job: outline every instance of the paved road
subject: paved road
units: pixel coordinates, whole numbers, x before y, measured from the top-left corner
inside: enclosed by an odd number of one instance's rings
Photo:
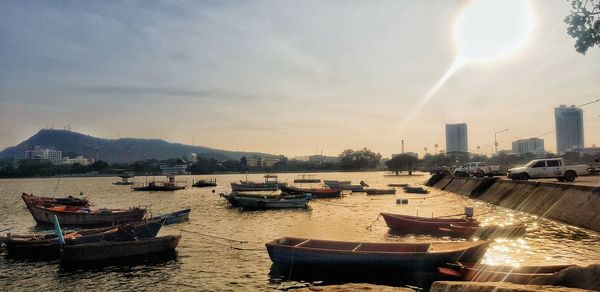
[[[547,182],[561,184],[586,185],[584,186],[587,186],[600,187],[600,175],[596,175],[592,176],[583,176],[577,177],[575,181],[573,182],[560,182],[556,179],[531,179],[528,181],[534,181]],[[505,176],[500,176],[502,177],[497,177],[504,180],[510,180],[509,178]]]

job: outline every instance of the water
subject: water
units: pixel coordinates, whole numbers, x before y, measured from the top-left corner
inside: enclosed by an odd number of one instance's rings
[[[396,195],[367,196],[363,193],[351,194],[339,199],[313,200],[310,210],[243,211],[230,208],[218,193],[228,191],[230,182],[245,178],[245,175],[217,175],[213,176],[178,176],[177,180],[187,180],[191,185],[192,179],[216,177],[219,186],[215,188],[192,188],[170,193],[131,192],[128,186],[112,186],[116,178],[13,179],[0,181],[0,230],[12,225],[12,233],[40,232],[20,198],[22,192],[51,196],[55,189],[57,196],[82,192],[98,206],[109,207],[146,206],[155,214],[172,211],[188,207],[192,209],[189,222],[162,228],[161,234],[183,234],[177,257],[146,264],[73,271],[62,269],[58,262],[35,262],[0,258],[0,290],[69,290],[82,291],[91,289],[114,290],[162,290],[171,289],[194,290],[264,290],[280,288],[301,281],[347,282],[362,281],[396,285],[417,284],[419,275],[395,275],[392,279],[380,277],[362,278],[355,276],[330,278],[321,273],[312,274],[293,270],[289,281],[290,271],[273,266],[264,247],[264,243],[283,236],[292,236],[341,240],[416,242],[435,240],[459,240],[448,238],[434,238],[426,235],[402,236],[389,233],[383,219],[375,220],[380,212],[386,212],[426,216],[438,216],[462,213],[464,206],[472,206],[481,221],[505,224],[522,221],[528,225],[528,233],[523,239],[496,239],[484,257],[484,262],[492,264],[530,264],[571,263],[583,265],[600,262],[600,234],[590,231],[502,208],[458,195],[432,189],[429,195],[404,194],[400,189]],[[378,172],[360,173],[329,173],[317,174],[322,179],[352,180],[356,184],[362,179],[373,187],[384,187],[389,183],[421,183],[429,177],[424,175],[394,177]],[[280,174],[280,181],[292,181],[297,174]],[[395,198],[409,198],[409,205],[396,205]],[[197,233],[249,242],[241,243],[201,235]],[[262,181],[262,175],[247,175],[250,180]],[[138,176],[135,181],[145,181]],[[366,229],[374,222],[372,229]]]

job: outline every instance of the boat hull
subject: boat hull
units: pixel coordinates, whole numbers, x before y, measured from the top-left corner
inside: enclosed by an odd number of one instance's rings
[[[302,208],[308,208],[308,199],[287,199],[283,198],[279,199],[273,199],[253,197],[236,197],[238,204],[242,207],[250,209],[279,209]]]
[[[277,184],[265,184],[267,185],[259,184],[245,184],[231,183],[232,192],[233,191],[276,191],[277,189]]]
[[[479,222],[463,218],[428,218],[404,215],[384,213],[380,213],[384,219],[388,227],[393,230],[405,232],[428,233],[436,234],[441,233],[440,228],[448,228],[452,225],[461,226],[477,226]]]
[[[164,220],[164,225],[170,225],[190,220],[189,219],[189,214],[191,211],[191,209],[185,209],[183,210],[162,215],[160,215],[153,218],[157,219]]]
[[[558,265],[536,266],[522,266],[518,267],[506,266],[480,265],[471,266],[465,265],[461,265],[458,270],[447,268],[438,268],[438,271],[442,274],[457,277],[465,281],[482,282],[509,282],[517,284],[527,284],[533,279],[537,277],[550,275],[575,265]]]
[[[312,189],[298,188],[284,185],[280,185],[279,188],[282,192],[293,195],[310,194],[315,198],[335,198],[341,196],[341,189],[329,189],[325,188],[321,189]]]
[[[150,254],[159,253],[170,251],[176,248],[180,240],[181,236],[165,236],[149,239],[143,239],[130,241],[112,242],[103,242],[84,244],[69,246],[64,246],[60,254],[61,265],[63,264],[115,260],[123,258],[138,257]]]
[[[151,238],[156,237],[162,226],[162,221],[158,220],[151,221],[134,224],[128,224],[114,228],[103,228],[82,230],[78,231],[82,236],[70,239],[67,234],[65,241],[65,245],[73,245],[103,241],[118,241],[129,240],[133,238]],[[12,258],[21,258],[41,260],[49,260],[58,258],[60,253],[60,246],[55,236],[50,235],[41,239],[29,238],[25,237],[13,238],[9,237],[4,240],[7,250],[7,255]]]
[[[67,212],[50,210],[47,208],[35,205],[28,205],[27,207],[38,225],[49,225],[53,224],[52,219],[56,215],[61,226],[110,226],[133,221],[141,221],[147,210],[143,208],[135,208],[124,210],[110,210],[95,212],[81,212],[71,211]]]
[[[356,267],[391,268],[409,271],[433,271],[441,265],[459,260],[470,262],[478,262],[483,256],[489,244],[488,242],[475,242],[463,243],[465,248],[445,251],[430,251],[422,244],[414,244],[390,243],[367,243],[353,242],[319,241],[331,246],[331,248],[324,247],[315,248],[303,246],[303,242],[312,241],[307,239],[290,238],[302,243],[292,246],[279,244],[277,240],[267,243],[266,246],[270,257],[273,262],[279,264],[308,266],[317,268],[326,267]],[[404,249],[409,249],[409,251],[401,252],[393,252],[395,248],[400,246]]]

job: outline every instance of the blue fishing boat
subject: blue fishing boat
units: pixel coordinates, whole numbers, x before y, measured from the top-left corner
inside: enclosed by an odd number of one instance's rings
[[[163,219],[164,221],[163,225],[169,225],[178,223],[189,220],[189,214],[192,210],[188,208],[189,209],[185,209],[178,211],[174,212],[153,217],[153,219]]]

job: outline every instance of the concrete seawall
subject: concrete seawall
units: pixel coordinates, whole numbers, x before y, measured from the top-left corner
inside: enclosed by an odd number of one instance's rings
[[[527,181],[510,181],[497,179],[457,178],[447,176],[434,183],[432,187],[468,196],[500,206],[532,214],[600,232],[600,187],[562,184]]]

